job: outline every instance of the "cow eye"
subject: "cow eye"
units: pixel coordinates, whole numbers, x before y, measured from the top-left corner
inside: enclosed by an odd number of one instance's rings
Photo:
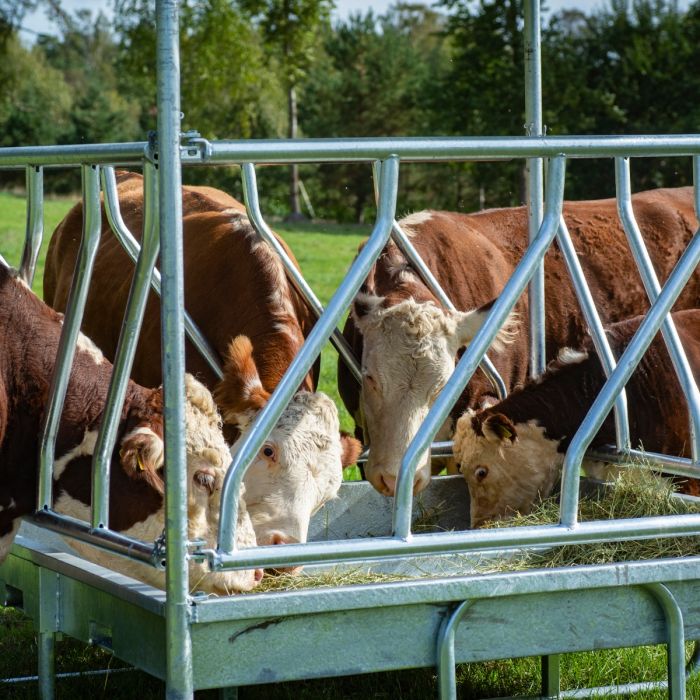
[[[475,477],[479,482],[484,480],[487,476],[489,472],[488,467],[484,466],[478,466],[473,473]]]
[[[261,451],[264,457],[271,460],[275,460],[276,453],[275,449],[271,444],[266,444],[262,447]]]

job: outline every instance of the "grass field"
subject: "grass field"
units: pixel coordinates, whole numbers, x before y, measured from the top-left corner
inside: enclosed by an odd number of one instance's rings
[[[434,671],[430,668],[347,678],[246,687],[239,690],[239,698],[255,700],[316,700],[383,698],[420,700],[437,696]],[[111,669],[109,674],[63,678],[57,683],[57,697],[66,699],[101,698],[132,700],[146,700],[163,697],[164,684],[141,672],[123,669],[124,665],[104,652],[64,638],[57,646],[57,672],[62,673],[86,672],[92,669]],[[349,265],[360,241],[369,232],[368,228],[315,225],[275,226],[293,249],[307,278],[323,302],[327,301]],[[666,676],[665,647],[644,648],[563,655],[561,664],[563,688],[576,688],[660,679]],[[513,695],[539,694],[539,659],[520,659],[465,665],[458,669],[459,697],[465,700]],[[18,610],[0,610],[0,678],[35,675],[37,666],[36,644],[31,623]],[[0,252],[12,264],[17,264],[20,258],[26,214],[22,197],[0,193]],[[51,231],[73,203],[72,199],[56,199],[45,202],[45,246]],[[38,697],[36,681],[0,685],[0,697],[9,700],[32,700]],[[335,388],[335,352],[331,349],[323,352],[322,387],[339,402]],[[636,693],[633,698],[650,700],[667,696],[664,691]],[[688,698],[700,699],[700,684],[694,679],[688,686]],[[42,255],[34,285],[36,292],[41,293]],[[346,430],[351,428],[349,417],[344,413],[343,423]],[[214,692],[202,692],[200,698],[215,698]],[[624,697],[612,692],[607,698]]]

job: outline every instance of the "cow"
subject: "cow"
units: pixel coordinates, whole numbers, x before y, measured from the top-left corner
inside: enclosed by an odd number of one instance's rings
[[[0,468],[0,562],[7,556],[22,517],[35,512],[37,498],[39,441],[64,317],[43,303],[13,271],[0,264]],[[164,493],[163,397],[161,388],[146,388],[129,380],[118,427],[117,442],[111,457],[108,528],[143,541],[155,541],[164,529]],[[92,460],[113,368],[92,341],[80,333],[57,432],[53,468],[54,510],[90,522]],[[216,544],[221,486],[230,459],[219,416],[209,390],[190,375],[186,375],[185,434],[188,483],[188,535],[191,540],[202,539],[209,548]],[[196,589],[225,594],[253,589],[262,577],[262,570],[209,573],[205,564],[189,560],[189,576]],[[163,572],[135,561],[108,554],[77,541],[73,545],[87,558],[157,586],[164,585]],[[237,546],[248,547],[256,546],[254,530],[242,499],[239,513]]]
[[[479,410],[469,409],[458,419],[454,437],[455,454],[469,488],[471,524],[473,528],[515,512],[527,514],[539,498],[550,496],[558,482],[565,452],[605,381],[605,374],[589,339],[579,350],[565,349],[540,378],[515,391],[498,404]],[[632,446],[672,456],[691,457],[688,409],[664,342],[658,333],[626,386]],[[672,316],[696,380],[700,382],[700,309],[677,311]],[[613,351],[619,357],[644,318],[638,317],[611,325],[606,331]],[[615,443],[614,417],[609,414],[591,444],[593,448]],[[590,476],[599,477],[606,468],[600,462],[584,461],[584,467]],[[681,491],[698,495],[700,482],[692,479],[682,479]]]
[[[361,388],[341,360],[338,367],[339,394],[357,424],[356,435],[371,445],[365,469],[366,477],[383,495],[393,495],[400,462],[418,428],[454,368],[455,360],[467,338],[460,333],[460,312],[446,311],[393,242],[387,243],[357,295],[343,331],[362,364]],[[479,307],[500,294],[528,245],[527,209],[521,207],[485,210],[472,215],[432,210],[411,214],[399,223],[452,302],[462,312]],[[564,203],[564,215],[592,294],[604,323],[612,323],[645,312],[650,305],[618,219],[615,199]],[[659,278],[664,281],[697,228],[691,188],[649,190],[632,196],[634,211]],[[555,243],[545,257],[546,361],[551,361],[561,347],[581,345],[587,330],[562,256]],[[489,355],[510,391],[526,382],[529,371],[529,329],[521,322],[522,332],[510,343]],[[479,408],[498,400],[495,390],[481,370],[476,372],[437,437],[449,440],[455,420],[467,408]],[[695,273],[674,308],[693,308],[700,297],[700,271]],[[426,486],[431,476],[429,454],[420,457],[414,483],[415,493]],[[527,318],[527,294],[515,306],[521,321]]]
[[[210,187],[182,187],[185,307],[223,362],[223,379],[219,379],[188,340],[186,346],[186,368],[212,390],[223,419],[226,438],[232,445],[250,426],[298,352],[315,319],[310,310],[289,282],[278,255],[255,233],[240,203],[225,193]],[[362,446],[356,439],[340,432],[337,408],[329,397],[315,390],[315,376],[313,371],[307,375],[245,476],[246,500],[259,545],[306,542],[310,516],[337,493],[342,479],[342,468],[355,462]],[[134,267],[112,232],[103,209],[101,236],[84,316],[82,328],[109,358],[114,358]],[[83,207],[79,202],[58,225],[49,244],[44,275],[44,295],[46,302],[59,311],[65,310],[81,236]],[[131,377],[144,386],[155,386],[161,381],[160,348],[160,307],[153,293],[148,301]],[[117,187],[123,221],[139,240],[143,222],[143,177],[137,173],[118,172]],[[279,240],[293,261],[292,252]]]

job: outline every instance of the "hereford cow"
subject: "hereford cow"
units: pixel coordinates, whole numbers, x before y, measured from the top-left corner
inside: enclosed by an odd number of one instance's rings
[[[401,459],[433,402],[455,367],[455,358],[465,341],[460,329],[460,314],[445,311],[392,241],[383,250],[359,293],[343,331],[362,362],[362,388],[340,361],[339,365],[339,392],[365,441],[372,445],[365,470],[367,478],[382,493],[392,496]],[[470,214],[428,211],[411,215],[400,222],[412,243],[458,309],[475,309],[499,294],[525,251],[529,240],[526,208],[505,208]],[[610,323],[644,312],[650,306],[617,216],[615,199],[564,203],[565,218],[594,299],[604,322]],[[644,192],[633,196],[634,210],[659,277],[664,281],[697,227],[691,187]],[[545,272],[547,361],[553,359],[560,348],[582,344],[587,326],[580,312],[563,258],[555,244],[545,258]],[[529,331],[524,322],[521,335],[512,343],[489,355],[510,391],[527,381],[529,356]],[[476,372],[437,439],[449,439],[454,421],[466,408],[478,408],[498,400],[494,390],[482,371]],[[700,272],[696,272],[676,305],[675,309],[694,307],[700,297]],[[422,490],[430,479],[430,462],[427,454],[420,458],[413,491]],[[527,318],[527,298],[516,305],[521,320]]]
[[[588,341],[581,351],[564,351],[541,378],[514,392],[498,404],[478,411],[469,410],[458,420],[455,435],[455,452],[470,492],[470,512],[472,528],[513,512],[528,513],[539,498],[549,496],[558,482],[565,451],[606,380],[599,358]],[[688,409],[662,337],[658,334],[626,386],[632,445],[651,451],[675,456],[690,457]],[[696,380],[700,382],[700,309],[675,312],[673,318]],[[619,356],[632,338],[643,316],[612,325],[607,332],[613,352]],[[614,416],[610,413],[592,443],[592,448],[615,443]],[[681,490],[697,495],[699,483],[693,479],[682,482]],[[584,464],[591,476],[600,474],[600,463]]]
[[[224,431],[230,444],[247,428],[266,402],[300,348],[315,318],[289,283],[277,254],[256,235],[240,203],[224,193],[209,187],[183,187],[183,214],[185,307],[224,363],[224,378],[221,382],[188,340],[186,347],[186,368],[211,388],[224,419]],[[355,462],[361,446],[354,438],[340,434],[337,409],[328,396],[314,390],[314,377],[309,373],[246,474],[246,499],[259,545],[306,541],[310,516],[336,494],[342,479],[342,467]],[[114,357],[134,266],[112,233],[103,210],[102,232],[82,327],[109,358]],[[82,204],[77,204],[57,227],[49,245],[44,276],[45,301],[58,310],[65,309],[81,236]],[[147,306],[131,378],[146,386],[156,386],[161,380],[160,349],[160,309],[153,293]],[[141,236],[143,213],[143,180],[139,174],[122,172],[117,175],[122,218],[137,239]]]
[[[62,316],[42,303],[14,273],[0,265],[0,471],[0,562],[6,557],[23,516],[35,511],[37,497],[39,440],[62,326]],[[129,381],[111,467],[109,528],[143,541],[154,541],[164,530],[163,476],[164,463],[162,390],[145,388]],[[92,456],[105,404],[112,367],[88,338],[80,335],[56,439],[53,479],[54,509],[89,522],[90,518]],[[220,491],[229,456],[216,408],[208,390],[188,374],[186,381],[185,432],[188,479],[188,537],[205,540],[208,547],[215,547],[218,524]],[[209,573],[205,564],[189,561],[191,583],[199,589],[224,593],[253,589],[262,576],[262,571]],[[150,567],[77,542],[73,545],[88,558],[162,587],[164,574]],[[256,546],[255,535],[245,504],[241,503],[237,543],[243,547]]]

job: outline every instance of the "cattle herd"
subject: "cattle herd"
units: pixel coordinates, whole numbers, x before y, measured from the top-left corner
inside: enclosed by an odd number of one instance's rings
[[[362,364],[361,385],[339,360],[339,394],[356,422],[355,437],[340,432],[337,408],[329,397],[316,390],[318,363],[306,377],[246,473],[238,510],[238,547],[305,542],[311,515],[338,493],[344,467],[357,461],[363,443],[370,447],[364,475],[380,493],[392,497],[402,456],[453,370],[458,355],[471,340],[526,249],[529,235],[525,207],[466,214],[426,211],[403,218],[401,226],[459,311],[446,311],[394,243],[388,242],[356,297],[343,332]],[[189,537],[215,546],[221,490],[232,447],[266,403],[314,324],[313,314],[291,284],[277,255],[254,231],[240,202],[213,188],[185,186],[183,192],[185,307],[223,361],[223,377],[219,380],[190,343],[186,344],[186,425]],[[454,440],[454,455],[447,470],[461,470],[470,492],[472,528],[515,511],[526,512],[556,488],[566,447],[604,382],[604,373],[591,342],[560,252],[554,245],[545,260],[547,372],[536,381],[528,381],[529,343],[525,297],[489,352],[509,392],[502,402],[481,372],[471,379],[438,437]],[[77,204],[57,227],[49,244],[44,275],[44,303],[8,268],[0,265],[0,474],[6,486],[0,494],[0,562],[6,556],[22,518],[36,509],[38,441],[82,231],[82,204]],[[55,447],[53,485],[55,510],[89,521],[92,459],[134,267],[111,231],[103,210],[102,233]],[[119,426],[110,479],[110,528],[145,541],[155,541],[164,525],[163,401],[161,388],[159,304],[153,296],[149,300]],[[564,216],[615,355],[620,356],[650,305],[617,217],[615,200],[564,202]],[[627,386],[633,446],[677,456],[690,456],[687,408],[663,342],[657,337]],[[633,197],[633,208],[658,276],[663,283],[697,228],[691,188],[646,191]],[[696,270],[674,308],[673,317],[696,379],[700,379],[700,271]],[[263,570],[208,574],[203,563],[190,561],[190,580],[195,588],[225,594],[252,589],[263,577]],[[137,239],[143,226],[142,176],[121,171],[117,179],[122,217]],[[154,584],[163,585],[159,571],[76,543],[83,555]],[[434,469],[428,452],[419,461],[413,492],[426,488]],[[614,424],[608,416],[593,445],[614,443]],[[680,488],[695,494],[699,486],[688,479]],[[601,465],[583,465],[594,474]]]

